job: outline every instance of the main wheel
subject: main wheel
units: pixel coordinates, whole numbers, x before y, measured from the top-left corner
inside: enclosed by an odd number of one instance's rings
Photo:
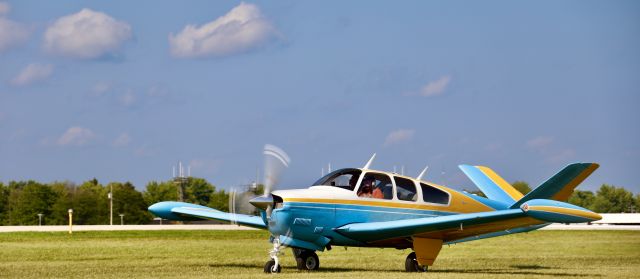
[[[280,273],[281,270],[281,266],[279,265],[275,265],[275,261],[274,260],[271,260],[267,261],[264,267],[264,272],[267,273]]]
[[[415,252],[411,252],[406,258],[405,263],[405,271],[408,272],[426,272],[428,268],[428,266],[423,266],[418,263]]]
[[[296,257],[297,268],[300,270],[318,270],[319,268],[319,259],[317,255],[314,251],[310,251],[306,250],[305,251],[301,251]]]

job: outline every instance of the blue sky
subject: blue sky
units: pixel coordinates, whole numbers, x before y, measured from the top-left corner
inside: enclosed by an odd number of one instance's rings
[[[0,181],[27,179],[83,181],[95,177],[102,181],[131,181],[141,190],[149,180],[165,180],[171,177],[171,167],[179,161],[191,165],[192,173],[224,188],[252,181],[263,161],[261,150],[265,143],[275,144],[287,151],[293,161],[282,180],[282,188],[307,187],[330,162],[333,168],[362,166],[373,152],[379,153],[373,168],[389,170],[403,166],[406,174],[415,174],[429,164],[428,180],[458,188],[475,188],[456,166],[464,163],[490,166],[509,181],[524,180],[535,186],[572,161],[597,162],[602,165],[580,188],[594,190],[603,182],[640,192],[635,164],[640,160],[640,111],[640,4],[636,1],[490,1],[314,2],[288,1],[266,2],[210,1],[0,1]]]

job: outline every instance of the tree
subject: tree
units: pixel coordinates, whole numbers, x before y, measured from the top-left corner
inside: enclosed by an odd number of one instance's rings
[[[593,210],[593,205],[595,198],[595,197],[594,193],[590,191],[585,191],[577,190],[572,193],[568,200],[569,203],[585,208]]]
[[[5,217],[6,213],[8,200],[9,192],[9,188],[6,186],[1,182],[0,183],[0,224],[4,224]]]
[[[115,221],[119,218],[119,214],[124,214],[124,220],[126,224],[148,224],[153,219],[147,209],[147,205],[141,193],[137,191],[133,185],[129,182],[124,183],[112,182],[107,185],[109,189],[113,186],[113,205],[114,223],[118,223]]]
[[[224,191],[223,189],[212,194],[210,200],[209,204],[207,206],[212,208],[226,212],[229,212],[229,194]]]
[[[592,209],[597,212],[602,213],[615,213],[630,212],[635,210],[635,201],[632,193],[623,188],[619,188],[611,185],[603,184],[597,192],[593,205]]]
[[[176,186],[172,181],[164,182],[160,182],[152,181],[147,184],[145,192],[143,193],[143,197],[148,207],[149,206],[157,202],[166,201],[177,201],[177,190]]]
[[[186,185],[184,191],[185,201],[188,202],[201,205],[205,205],[209,204],[211,196],[215,191],[215,187],[204,179],[202,178],[188,177]]]
[[[55,192],[48,186],[31,180],[24,183],[16,184],[9,197],[8,209],[10,225],[38,225],[38,214],[43,214],[47,216],[51,213],[50,208],[57,198]]]
[[[99,184],[97,180],[93,179],[85,182],[79,187],[73,189],[72,199],[74,224],[88,225],[89,224],[108,224],[109,215],[107,190]]]
[[[76,187],[74,183],[66,181],[68,182],[55,182],[50,185],[52,189],[56,194],[57,198],[51,207],[51,216],[44,216],[44,223],[52,225],[63,225],[68,223],[68,209],[73,208],[73,192]]]
[[[527,182],[521,181],[516,181],[512,183],[512,185],[513,187],[520,192],[525,195],[531,191],[532,190]]]

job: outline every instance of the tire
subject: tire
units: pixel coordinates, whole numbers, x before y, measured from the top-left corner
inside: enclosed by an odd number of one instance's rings
[[[426,272],[428,268],[428,266],[423,266],[418,263],[415,252],[411,252],[406,258],[405,263],[405,271],[408,272]]]
[[[275,262],[274,260],[270,260],[265,263],[264,270],[262,270],[266,273],[280,273],[281,271],[281,266],[279,265],[275,266]]]
[[[320,265],[318,255],[313,251],[304,250],[299,253],[298,254],[295,258],[296,260],[297,268],[300,270],[308,270],[306,271],[314,270],[318,270]]]
[[[308,253],[304,263],[304,267],[308,270],[318,270],[320,265],[319,259],[316,253],[315,252],[312,252]]]

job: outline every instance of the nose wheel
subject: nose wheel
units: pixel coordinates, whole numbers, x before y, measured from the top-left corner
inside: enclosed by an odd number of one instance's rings
[[[264,272],[267,273],[280,273],[281,271],[281,267],[278,263],[278,265],[276,265],[274,260],[271,260],[267,261],[264,267]]]
[[[411,252],[406,258],[405,263],[405,271],[408,272],[426,272],[428,268],[428,266],[423,266],[418,263],[415,252]]]
[[[294,248],[293,247],[293,252],[297,265],[297,270],[305,270],[309,271],[314,270],[318,270],[320,265],[318,255],[314,252],[316,251]]]
[[[274,237],[273,242],[273,248],[269,253],[271,260],[270,260],[265,263],[264,270],[265,273],[280,273],[281,269],[278,256],[281,254],[280,250],[282,246],[280,242],[279,237]]]

